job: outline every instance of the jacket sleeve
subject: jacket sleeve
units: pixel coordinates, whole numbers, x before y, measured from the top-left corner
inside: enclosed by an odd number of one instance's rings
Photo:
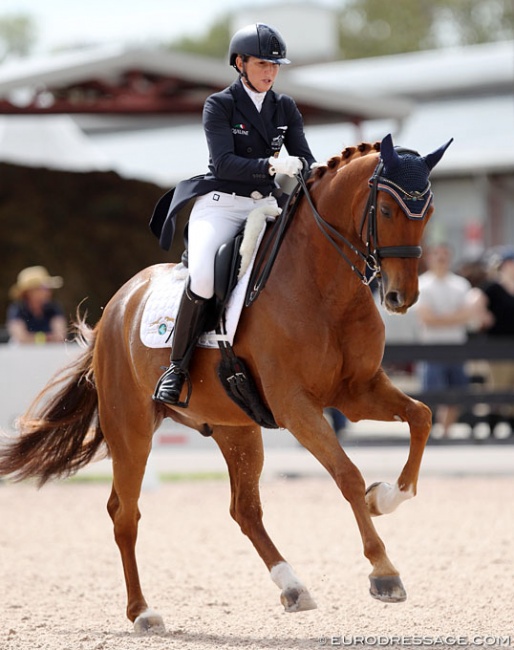
[[[234,143],[231,120],[231,105],[222,101],[219,97],[211,96],[205,102],[203,112],[203,124],[210,156],[210,169],[219,180],[235,180],[245,182],[262,182],[270,179],[268,158],[249,158],[236,155],[234,148]]]

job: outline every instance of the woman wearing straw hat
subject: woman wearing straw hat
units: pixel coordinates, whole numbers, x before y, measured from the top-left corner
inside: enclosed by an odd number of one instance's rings
[[[18,274],[17,281],[10,289],[9,296],[13,301],[7,310],[7,327],[11,342],[18,343],[29,343],[64,342],[67,330],[67,323],[61,306],[52,300],[52,291],[63,286],[63,279],[59,276],[50,276],[46,268],[42,266],[33,266],[24,269]]]

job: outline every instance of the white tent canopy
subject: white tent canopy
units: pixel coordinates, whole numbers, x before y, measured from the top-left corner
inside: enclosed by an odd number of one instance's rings
[[[108,170],[115,167],[115,161],[103,152],[85,135],[72,118],[66,115],[54,115],[50,116],[18,116],[0,117],[0,161],[29,166],[75,171],[85,171]]]

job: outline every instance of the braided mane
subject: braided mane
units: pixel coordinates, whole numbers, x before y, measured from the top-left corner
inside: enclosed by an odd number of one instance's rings
[[[350,146],[345,148],[340,155],[333,156],[325,163],[315,168],[310,178],[310,182],[322,177],[327,171],[336,169],[347,165],[355,159],[360,158],[371,153],[375,153],[380,151],[380,142],[372,143],[361,143],[356,146]]]

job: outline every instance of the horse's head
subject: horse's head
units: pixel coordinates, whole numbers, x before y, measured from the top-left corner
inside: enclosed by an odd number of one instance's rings
[[[368,284],[376,277],[379,281],[382,302],[389,311],[403,314],[418,298],[418,265],[422,250],[420,245],[425,227],[433,211],[433,198],[429,177],[431,171],[441,158],[452,140],[433,152],[423,157],[415,151],[395,147],[389,134],[379,143],[369,144],[363,143],[356,147],[347,147],[340,156],[335,156],[317,168],[306,184],[302,176],[297,177],[303,189],[310,214],[314,217],[315,224],[339,255],[363,283]]]
[[[370,193],[363,224],[367,217],[367,244],[371,265],[375,264],[379,281],[382,301],[388,312],[404,313],[418,298],[418,262],[422,252],[420,245],[425,227],[433,212],[433,197],[429,176],[431,171],[440,160],[452,140],[433,152],[422,157],[415,151],[395,147],[389,134],[382,141],[380,147],[380,160],[369,182]]]

